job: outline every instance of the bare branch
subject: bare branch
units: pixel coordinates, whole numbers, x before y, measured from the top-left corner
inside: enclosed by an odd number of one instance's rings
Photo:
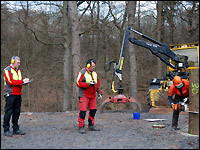
[[[92,28],[96,26],[96,24],[92,24],[90,27],[83,32],[79,33],[79,36],[85,34],[91,30]]]
[[[81,4],[85,2],[86,1],[77,1],[77,7],[81,5]]]
[[[86,12],[90,6],[91,2],[91,0],[88,5],[85,9],[81,16],[80,16],[79,20],[81,20],[83,16]]]
[[[30,30],[34,35],[36,40],[41,43],[45,45],[60,45],[65,46],[61,43],[46,43],[38,39],[38,38],[34,30],[28,26],[26,28]]]
[[[108,3],[109,9],[109,11],[113,18],[114,19],[113,22],[118,29],[121,30],[121,27],[118,25],[117,20],[114,15],[112,11],[110,3]]]
[[[123,16],[123,20],[121,28],[123,29],[125,25],[126,21],[127,13],[127,8],[125,8],[125,11]]]
[[[63,47],[65,46],[61,43],[46,43],[38,39],[38,38],[34,30],[26,24],[26,25],[25,28],[29,30],[33,33],[36,40],[41,43],[45,45],[62,45]],[[20,18],[19,17],[19,21],[23,24],[25,24]]]

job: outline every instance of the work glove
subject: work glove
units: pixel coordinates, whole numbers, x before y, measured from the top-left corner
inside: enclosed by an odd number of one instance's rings
[[[189,102],[189,97],[185,98],[184,97],[183,102],[186,104],[190,103]]]
[[[97,83],[94,81],[90,81],[89,85],[90,83],[90,86],[93,86]]]
[[[171,105],[171,109],[174,104],[175,103],[173,103],[169,104]]]
[[[102,98],[102,94],[98,94],[98,100],[101,100]]]

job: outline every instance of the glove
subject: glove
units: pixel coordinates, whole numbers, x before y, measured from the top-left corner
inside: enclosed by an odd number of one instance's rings
[[[102,95],[100,93],[98,96],[98,100],[101,100],[102,99]]]
[[[186,98],[185,99],[184,97],[183,102],[187,104],[189,101],[189,97]]]
[[[171,105],[171,109],[174,104],[175,103],[173,103],[169,104]]]
[[[97,83],[94,81],[90,81],[89,85],[90,83],[90,86],[93,86]]]

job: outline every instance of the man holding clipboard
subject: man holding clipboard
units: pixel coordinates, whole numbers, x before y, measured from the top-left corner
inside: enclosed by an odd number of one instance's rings
[[[13,56],[11,59],[11,64],[4,69],[4,95],[6,103],[5,104],[5,114],[3,120],[4,136],[6,136],[10,137],[14,134],[15,135],[24,135],[25,133],[19,129],[18,121],[19,119],[21,108],[21,102],[22,100],[21,95],[22,85],[25,85],[29,83],[29,78],[27,78],[23,79],[22,76],[20,69],[18,68],[20,64],[20,58],[17,56]],[[12,121],[13,127],[12,125],[13,131],[13,133],[11,133],[9,129],[10,125],[10,120],[12,116]]]
[[[21,85],[25,85],[33,81],[35,79],[32,79],[27,82],[20,84]]]

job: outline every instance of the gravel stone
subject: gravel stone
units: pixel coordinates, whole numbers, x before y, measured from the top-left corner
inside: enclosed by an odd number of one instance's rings
[[[98,131],[88,131],[88,110],[85,121],[85,126],[86,134],[80,134],[78,131],[78,111],[68,111],[66,112],[22,112],[19,121],[20,129],[27,133],[24,135],[15,135],[12,137],[5,137],[3,134],[3,127],[1,127],[1,149],[199,149],[199,136],[188,134],[188,121],[189,115],[180,113],[179,120],[179,124],[180,130],[174,131],[171,130],[171,126],[172,114],[158,114],[140,113],[140,120],[133,120],[133,113],[129,112],[112,112],[112,111],[101,113],[97,110],[95,121],[95,126],[101,129]],[[167,119],[160,122],[151,122],[145,121],[142,119]],[[152,128],[154,124],[165,125],[165,128]],[[3,123],[3,115],[1,115],[1,126]]]

